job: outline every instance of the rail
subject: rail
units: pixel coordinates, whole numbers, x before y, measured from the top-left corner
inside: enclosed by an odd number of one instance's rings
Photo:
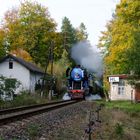
[[[25,118],[29,117],[42,113],[50,111],[56,109],[72,104],[76,103],[82,100],[69,100],[67,101],[63,101],[55,102],[44,104],[35,105],[29,106],[20,107],[8,109],[1,110],[0,113],[0,125],[3,125],[14,121],[21,120]]]

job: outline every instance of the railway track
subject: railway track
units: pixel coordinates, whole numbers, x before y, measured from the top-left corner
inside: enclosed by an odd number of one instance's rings
[[[39,114],[50,111],[56,109],[63,107],[67,105],[73,104],[79,102],[80,100],[79,101],[75,100],[70,100],[66,101],[61,101],[49,103],[43,104],[33,105],[21,107],[19,107],[8,109],[0,110],[0,125],[8,124],[9,123],[19,120],[25,119],[25,118],[33,116]]]

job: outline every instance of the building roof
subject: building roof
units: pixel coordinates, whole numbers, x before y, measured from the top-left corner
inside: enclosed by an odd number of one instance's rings
[[[26,61],[21,58],[14,56],[10,54],[9,54],[6,56],[1,59],[0,58],[0,63],[1,63],[6,60],[6,59],[11,58],[22,65],[28,69],[33,72],[40,73],[44,73],[43,70],[42,70],[32,63]]]
[[[115,75],[109,75],[106,77],[118,77],[122,79],[126,79],[130,76],[126,74],[117,74]]]

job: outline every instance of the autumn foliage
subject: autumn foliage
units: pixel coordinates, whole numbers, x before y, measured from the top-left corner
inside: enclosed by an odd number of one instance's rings
[[[115,12],[111,21],[106,25],[107,29],[106,31],[102,32],[102,36],[100,37],[100,41],[98,45],[102,50],[104,58],[105,70],[105,72],[106,76],[112,74],[130,74],[131,70],[136,75],[140,75],[140,25],[140,1],[138,0],[121,0],[119,4],[117,6]]]

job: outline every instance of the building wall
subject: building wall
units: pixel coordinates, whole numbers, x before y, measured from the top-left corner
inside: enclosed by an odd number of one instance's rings
[[[110,83],[110,90],[109,95],[111,100],[133,100],[131,99],[135,100],[134,99],[135,90],[131,87],[132,86],[128,84],[126,80],[124,80],[125,84],[123,88],[124,88],[124,92],[121,93],[123,94],[119,94],[119,87],[120,87],[118,82],[114,83]],[[133,94],[131,94],[131,93],[133,89]]]
[[[35,90],[35,84],[39,82],[39,79],[41,83],[41,78],[43,78],[43,74],[35,73],[31,72],[30,75],[30,92],[32,92],[32,94]]]
[[[30,71],[25,67],[13,60],[13,69],[9,69],[9,61],[7,58],[4,62],[0,63],[0,75],[2,75],[9,78],[15,78],[21,82],[22,83],[22,87],[21,85],[20,87],[16,92],[16,93],[20,91],[18,90],[29,90],[30,86]]]

